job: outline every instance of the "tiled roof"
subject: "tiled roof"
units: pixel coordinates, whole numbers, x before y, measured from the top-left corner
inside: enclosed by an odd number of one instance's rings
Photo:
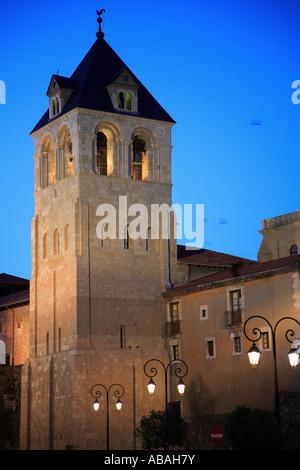
[[[20,285],[24,284],[25,286],[28,285],[29,287],[29,280],[15,276],[10,275],[5,273],[1,273],[0,276],[0,284],[16,284]]]
[[[229,267],[233,265],[247,263],[258,263],[255,261],[219,252],[203,249],[189,249],[186,247],[178,244],[177,251],[177,258],[180,263],[197,265],[201,266],[220,267]]]
[[[52,120],[56,119],[73,109],[78,107],[91,110],[102,111],[121,114],[123,111],[116,111],[113,106],[106,87],[114,81],[115,77],[119,74],[126,68],[139,87],[138,92],[138,106],[139,110],[138,115],[140,117],[175,123],[168,114],[135,76],[103,38],[98,38],[70,78],[64,77],[58,78],[58,84],[67,87],[71,82],[73,91],[61,112],[55,116]],[[38,123],[32,131],[33,132],[46,125],[49,121],[49,108],[45,113]]]
[[[23,291],[19,292],[2,297],[0,297],[0,309],[2,308],[20,304],[25,303],[29,303],[29,298],[30,294],[28,289]]]
[[[193,291],[209,289],[220,286],[225,283],[236,282],[251,278],[271,276],[293,270],[300,270],[300,254],[265,262],[255,262],[251,261],[235,265],[219,272],[174,287],[164,292],[163,295],[167,297],[174,295],[185,294]]]

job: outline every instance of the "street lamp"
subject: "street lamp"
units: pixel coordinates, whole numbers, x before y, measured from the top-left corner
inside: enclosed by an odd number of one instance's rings
[[[260,357],[260,352],[258,348],[256,346],[254,342],[252,346],[249,350],[248,353],[249,361],[252,367],[255,368],[258,364]]]
[[[293,370],[295,369],[299,362],[300,356],[300,340],[297,340],[292,343],[292,346],[288,354],[289,361],[291,366]]]
[[[251,365],[255,370],[259,362],[260,352],[256,345],[255,341],[259,341],[262,335],[262,333],[260,329],[256,327],[252,330],[253,335],[260,335],[256,338],[251,338],[247,335],[246,330],[246,326],[249,321],[254,318],[258,318],[264,320],[269,325],[271,332],[272,338],[274,365],[275,393],[275,408],[279,441],[279,445],[281,446],[281,431],[280,412],[279,395],[278,382],[277,369],[276,346],[275,335],[277,327],[282,320],[291,320],[297,323],[298,327],[300,324],[295,318],[291,317],[284,317],[276,322],[274,329],[268,320],[264,317],[259,315],[254,315],[247,319],[244,325],[243,329],[245,337],[250,341],[253,342],[252,346],[248,352],[249,361]],[[285,334],[286,339],[288,342],[293,343],[292,347],[288,354],[290,364],[293,369],[295,368],[299,361],[299,354],[296,347],[300,341],[295,341],[294,343],[288,338],[288,334],[292,337],[294,334],[294,330],[288,329]]]
[[[179,379],[177,387],[178,391],[182,397],[183,393],[184,395],[185,385],[182,378],[186,376],[188,372],[188,366],[183,360],[179,359],[175,359],[171,361],[165,366],[163,362],[158,359],[150,359],[145,363],[144,368],[144,372],[146,376],[150,378],[147,387],[150,395],[153,395],[155,390],[156,385],[153,379],[157,374],[157,370],[155,367],[151,367],[149,373],[147,373],[146,368],[149,363],[153,362],[157,362],[162,365],[165,375],[165,404],[166,422],[165,445],[165,449],[168,449],[169,444],[168,420],[168,381],[167,376],[170,365],[176,363],[183,364],[184,366],[185,373],[182,372],[181,367],[176,367],[175,374]]]
[[[106,438],[107,436],[106,442],[107,440],[107,450],[109,450],[109,394],[110,390],[114,387],[116,387],[116,390],[114,392],[114,396],[117,398],[116,407],[117,410],[120,411],[122,407],[122,403],[120,399],[124,394],[124,389],[122,385],[118,384],[112,384],[108,389],[102,384],[95,384],[92,388],[90,392],[92,397],[95,398],[95,402],[93,403],[93,407],[96,412],[100,409],[100,404],[98,400],[101,396],[101,392],[99,388],[99,387],[104,389],[106,393],[106,400],[107,422],[107,427],[106,429],[107,433]]]

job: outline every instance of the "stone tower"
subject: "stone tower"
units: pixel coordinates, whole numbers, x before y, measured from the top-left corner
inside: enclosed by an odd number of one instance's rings
[[[48,88],[49,108],[32,131],[34,140],[35,214],[32,223],[32,275],[30,297],[30,355],[22,370],[21,449],[65,449],[67,445],[75,449],[106,449],[106,395],[103,389],[100,399],[100,411],[94,413],[91,389],[94,384],[103,384],[107,389],[113,384],[121,384],[124,390],[122,411],[115,410],[116,397],[112,388],[109,397],[109,432],[111,449],[133,449],[141,446],[135,436],[135,429],[143,415],[154,409],[163,409],[163,377],[157,377],[158,391],[151,399],[146,388],[148,380],[142,368],[148,359],[155,358],[169,362],[164,336],[165,308],[161,293],[176,276],[176,242],[160,236],[151,238],[150,205],[171,204],[171,129],[174,122],[104,39],[100,23],[96,41],[70,78],[53,74]],[[133,204],[140,204],[150,212],[145,237],[135,238],[129,230],[132,213],[124,220],[124,208],[134,208]],[[115,209],[116,230],[109,224],[100,223],[107,214],[104,204]]]

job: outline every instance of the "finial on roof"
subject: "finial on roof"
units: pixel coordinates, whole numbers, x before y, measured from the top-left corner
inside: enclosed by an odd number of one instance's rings
[[[103,38],[104,36],[104,34],[101,29],[101,24],[103,20],[102,20],[101,16],[104,11],[105,13],[105,9],[101,9],[100,11],[96,10],[98,17],[97,21],[99,24],[99,30],[97,34],[96,32],[96,36],[99,38]]]

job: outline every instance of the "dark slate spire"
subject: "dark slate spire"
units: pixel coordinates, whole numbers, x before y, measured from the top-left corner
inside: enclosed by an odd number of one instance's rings
[[[148,91],[104,39],[101,30],[101,22],[99,22],[99,31],[97,34],[97,39],[93,45],[69,79],[72,84],[72,92],[68,100],[59,114],[52,118],[52,120],[56,119],[66,113],[77,107],[99,111],[115,113],[123,113],[115,109],[109,95],[107,88],[124,69],[128,70],[138,87],[138,113],[135,113],[136,118],[140,117],[174,123],[175,122]],[[32,131],[32,133],[49,123],[49,108]]]

